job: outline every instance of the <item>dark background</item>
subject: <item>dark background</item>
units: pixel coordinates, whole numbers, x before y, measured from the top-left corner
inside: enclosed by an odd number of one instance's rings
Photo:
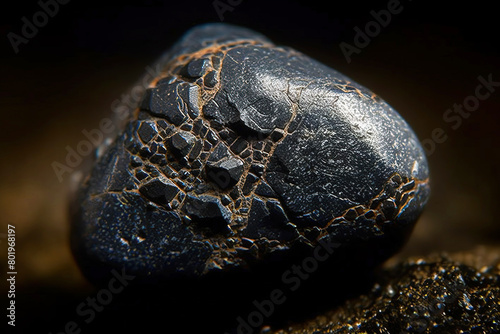
[[[221,21],[211,1],[163,2],[159,1],[125,2],[115,6],[95,1],[74,1],[59,6],[59,10],[16,55],[7,38],[8,32],[21,33],[23,15],[30,19],[41,8],[36,1],[26,1],[2,10],[0,26],[2,61],[0,65],[1,128],[0,201],[2,233],[6,233],[6,224],[15,224],[17,232],[17,329],[35,327],[37,332],[59,332],[75,315],[76,305],[96,291],[82,278],[72,259],[68,245],[67,203],[71,174],[65,174],[63,183],[59,182],[51,165],[55,161],[64,163],[67,145],[73,148],[84,138],[81,130],[98,128],[101,119],[110,115],[112,102],[127,93],[148,66],[189,28],[200,23]],[[398,14],[348,63],[338,45],[343,42],[353,45],[356,26],[363,30],[373,18],[369,11],[386,9],[389,1],[373,1],[368,4],[335,2],[330,5],[311,1],[244,1],[224,13],[224,22],[246,26],[262,33],[278,44],[290,46],[340,71],[381,96],[405,118],[421,139],[430,138],[434,128],[443,128],[448,138],[428,157],[431,170],[432,197],[408,244],[399,256],[424,255],[431,252],[468,250],[478,245],[497,245],[500,234],[498,218],[499,189],[499,133],[500,87],[454,131],[443,119],[444,112],[474,93],[480,75],[500,82],[500,42],[497,10],[483,2],[437,4],[423,1],[401,1],[402,11]],[[6,243],[4,237],[0,241],[2,258],[6,259]],[[1,273],[8,271],[2,259]],[[97,317],[106,317],[105,310]]]

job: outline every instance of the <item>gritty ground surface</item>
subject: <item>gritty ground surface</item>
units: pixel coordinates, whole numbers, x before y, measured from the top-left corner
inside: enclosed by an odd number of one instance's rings
[[[470,252],[465,252],[448,255],[444,254],[410,258],[380,273],[380,277],[374,285],[369,293],[348,301],[343,305],[305,323],[291,326],[275,333],[304,333],[449,333],[492,333],[500,330],[499,318],[500,314],[500,248],[489,249],[482,247]]]

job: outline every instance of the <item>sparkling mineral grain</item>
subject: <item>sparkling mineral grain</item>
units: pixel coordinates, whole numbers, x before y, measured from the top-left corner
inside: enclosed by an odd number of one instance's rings
[[[122,268],[146,281],[179,277],[203,277],[213,272],[223,273],[256,268],[265,263],[288,263],[309,254],[322,240],[336,243],[343,258],[353,264],[357,259],[370,266],[376,266],[395,252],[404,244],[425,204],[429,194],[427,162],[418,140],[406,122],[385,102],[370,91],[334,70],[292,49],[275,45],[262,35],[246,29],[222,24],[208,24],[191,29],[157,64],[161,71],[150,83],[142,100],[128,116],[121,131],[101,148],[92,170],[82,181],[75,201],[72,228],[72,245],[75,256],[86,276],[93,281],[103,280],[113,268]]]

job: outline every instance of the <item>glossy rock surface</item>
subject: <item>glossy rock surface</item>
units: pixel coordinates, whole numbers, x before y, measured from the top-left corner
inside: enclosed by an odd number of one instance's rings
[[[200,277],[210,273],[246,269],[268,262],[296,259],[307,254],[324,238],[338,243],[345,253],[365,259],[373,266],[383,261],[403,245],[426,202],[429,192],[427,162],[418,140],[406,122],[384,101],[365,88],[339,73],[290,48],[277,46],[261,35],[246,29],[222,24],[210,24],[191,29],[160,61],[162,72],[151,83],[142,100],[111,144],[102,147],[92,170],[82,182],[76,199],[72,229],[72,248],[83,271],[91,280],[99,280],[112,268],[122,268],[146,278]]]

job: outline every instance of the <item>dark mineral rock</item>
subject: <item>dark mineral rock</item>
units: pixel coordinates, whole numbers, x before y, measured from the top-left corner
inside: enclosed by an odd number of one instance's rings
[[[343,305],[312,320],[275,332],[277,334],[295,334],[328,333],[332,334],[355,333],[396,333],[400,334],[421,333],[500,333],[500,258],[500,249],[490,250],[479,247],[476,251],[450,255],[434,255],[427,257],[409,259],[390,269],[385,270],[381,278],[369,293],[347,302]]]
[[[246,29],[222,24],[208,24],[190,30],[159,62],[160,74],[152,80],[143,98],[112,142],[99,149],[99,157],[78,190],[72,229],[72,249],[88,279],[99,281],[110,268],[122,268],[144,278],[201,277],[211,273],[253,268],[263,263],[292,261],[310,253],[325,238],[339,244],[346,261],[360,259],[372,266],[379,264],[403,246],[426,202],[429,194],[427,162],[418,140],[408,125],[388,104],[368,90],[345,76],[292,49],[275,45],[262,35]]]

